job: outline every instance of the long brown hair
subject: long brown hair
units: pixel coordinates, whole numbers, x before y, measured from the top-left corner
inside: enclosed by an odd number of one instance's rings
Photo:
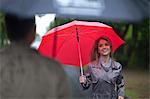
[[[110,57],[114,56],[113,55],[112,50],[112,44],[109,38],[105,36],[102,36],[96,40],[91,53],[90,60],[91,62],[96,60],[98,63],[99,57],[100,59],[100,54],[98,52],[98,45],[99,41],[103,39],[104,40],[105,40],[109,43],[111,50]]]

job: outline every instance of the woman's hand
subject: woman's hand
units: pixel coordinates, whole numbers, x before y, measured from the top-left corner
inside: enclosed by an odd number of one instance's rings
[[[118,99],[124,99],[124,97],[122,96],[118,96]]]
[[[81,75],[79,78],[80,83],[81,83],[85,84],[86,82],[86,76],[85,75]]]

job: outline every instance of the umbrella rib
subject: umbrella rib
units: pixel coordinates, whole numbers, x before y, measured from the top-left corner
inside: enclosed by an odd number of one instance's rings
[[[65,37],[66,35],[66,37],[72,34],[60,34],[56,36],[61,37]]]
[[[66,42],[70,39],[74,38],[74,36],[68,37],[70,36],[66,36],[65,40],[63,41],[59,48],[59,50],[57,54],[58,54],[61,49],[65,43]],[[57,55],[56,56],[57,58]]]
[[[103,32],[105,30],[91,30],[93,31],[89,30],[85,30],[87,31],[81,31],[83,32],[79,33],[79,35],[83,35],[87,34],[96,33]],[[89,31],[90,31],[90,32],[89,33]]]

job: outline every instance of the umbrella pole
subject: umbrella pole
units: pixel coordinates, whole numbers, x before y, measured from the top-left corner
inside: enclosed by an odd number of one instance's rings
[[[79,40],[79,36],[77,26],[76,28],[76,34],[77,40],[78,44],[77,42],[78,46],[78,50],[79,56],[80,68],[81,72],[80,70],[81,73],[81,77],[83,74],[83,69],[82,65],[83,67],[82,62],[81,52]]]
[[[82,62],[81,51],[79,41],[78,43],[78,47],[79,55],[79,59],[80,65],[81,75],[83,75],[83,67]]]

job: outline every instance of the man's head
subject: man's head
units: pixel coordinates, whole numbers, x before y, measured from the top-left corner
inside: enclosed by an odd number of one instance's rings
[[[5,17],[6,27],[9,39],[11,40],[9,41],[21,41],[26,40],[26,42],[30,43],[34,40],[35,32],[35,19],[34,17],[28,18],[24,18],[14,15],[10,14],[6,14]]]

